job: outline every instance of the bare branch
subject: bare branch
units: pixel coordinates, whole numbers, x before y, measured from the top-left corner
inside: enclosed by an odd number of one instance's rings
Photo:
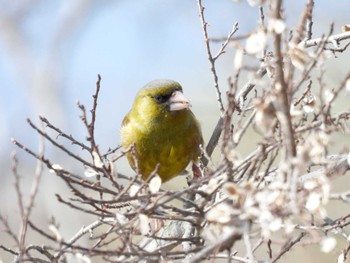
[[[334,47],[337,48],[339,47],[339,42],[344,41],[342,40],[350,39],[350,32],[346,32],[342,33],[330,36],[325,39],[323,37],[307,40],[302,41],[299,45],[306,48],[319,45],[323,42],[325,42],[327,44],[333,44]]]

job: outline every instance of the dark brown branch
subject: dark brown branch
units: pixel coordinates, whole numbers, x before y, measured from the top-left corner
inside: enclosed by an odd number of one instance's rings
[[[306,236],[307,234],[307,232],[301,232],[298,237],[291,241],[282,248],[277,254],[271,262],[271,263],[275,263],[276,262],[286,253],[295,245],[300,242],[300,240]]]
[[[277,93],[277,105],[275,106],[278,120],[279,120],[281,127],[285,151],[284,159],[289,160],[296,155],[296,148],[294,138],[294,133],[291,121],[290,110],[290,101],[288,97],[288,86],[285,80],[283,65],[282,42],[282,38],[281,34],[274,32],[274,49],[276,60],[276,76],[275,89]],[[275,0],[274,13],[274,18],[278,20],[282,19],[281,16],[281,8],[282,0]]]

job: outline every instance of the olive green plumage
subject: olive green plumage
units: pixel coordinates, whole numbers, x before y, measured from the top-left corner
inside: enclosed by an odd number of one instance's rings
[[[203,143],[200,126],[194,115],[189,108],[190,106],[189,102],[182,93],[182,88],[179,83],[169,80],[156,80],[149,83],[140,90],[136,97],[131,110],[124,118],[121,131],[121,143],[124,148],[127,148],[134,144],[137,161],[137,165],[143,179],[147,179],[149,175],[153,172],[159,163],[159,168],[157,172],[164,182],[169,180],[177,175],[184,170],[190,161],[198,162],[200,151],[199,145]],[[127,156],[131,167],[136,171],[136,165],[130,151]]]

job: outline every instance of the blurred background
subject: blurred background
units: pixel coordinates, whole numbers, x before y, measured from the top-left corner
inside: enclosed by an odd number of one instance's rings
[[[79,0],[46,1],[42,0],[14,1],[0,0],[0,115],[0,198],[0,213],[6,215],[12,227],[18,230],[19,218],[14,188],[14,181],[11,171],[11,152],[16,151],[19,162],[19,172],[22,177],[23,192],[28,195],[36,164],[34,159],[11,144],[10,138],[15,138],[31,149],[38,149],[39,136],[25,123],[28,117],[38,124],[38,115],[43,115],[56,125],[79,140],[83,140],[87,134],[79,118],[80,112],[76,105],[77,100],[90,109],[98,73],[102,77],[100,97],[97,113],[96,138],[102,152],[119,145],[119,129],[123,118],[130,108],[136,93],[142,86],[153,79],[164,78],[174,79],[182,84],[186,96],[191,99],[194,112],[201,122],[205,140],[208,140],[219,116],[212,76],[209,68],[196,0],[145,0],[141,1]],[[258,10],[245,1],[219,0],[203,0],[206,18],[209,23],[208,32],[210,37],[226,37],[235,22],[239,23],[238,35],[244,35],[256,28],[258,21]],[[83,225],[90,223],[88,219],[69,215],[70,210],[55,201],[54,193],[66,191],[65,185],[52,174],[47,173],[43,179],[33,216],[33,221],[40,219],[45,225],[52,215],[60,222],[63,237],[67,239]],[[334,33],[340,33],[342,25],[350,23],[348,14],[349,8],[348,0],[332,1],[315,1],[313,38],[329,32],[330,24],[334,21]],[[329,84],[338,86],[348,69],[349,54],[342,54],[340,59],[331,59],[327,74]],[[234,49],[229,46],[227,52],[217,63],[219,83],[223,92],[227,89],[227,78],[233,74]],[[292,28],[298,21],[305,5],[304,1],[285,1],[288,26]],[[65,164],[65,156],[47,143],[45,153],[63,166],[75,166],[71,163]],[[130,168],[122,161],[117,168],[121,173],[130,173]],[[0,250],[0,261],[8,262],[9,257]],[[4,233],[0,232],[0,244],[8,238]],[[212,50],[214,54],[221,46],[212,43]],[[242,157],[250,151],[242,148]],[[312,258],[314,262],[321,262],[322,254],[319,259]],[[291,259],[284,262],[296,262]]]

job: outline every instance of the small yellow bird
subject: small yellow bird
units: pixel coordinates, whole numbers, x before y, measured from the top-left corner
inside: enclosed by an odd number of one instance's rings
[[[131,110],[125,117],[122,124],[121,133],[121,143],[124,148],[134,145],[136,164],[131,151],[127,155],[128,161],[133,169],[139,171],[145,181],[155,169],[159,165],[157,172],[163,183],[167,181],[181,173],[191,161],[198,164],[200,153],[200,146],[203,142],[201,131],[199,123],[190,109],[191,105],[188,99],[183,95],[181,85],[177,82],[170,80],[154,80],[143,87],[137,95]]]

